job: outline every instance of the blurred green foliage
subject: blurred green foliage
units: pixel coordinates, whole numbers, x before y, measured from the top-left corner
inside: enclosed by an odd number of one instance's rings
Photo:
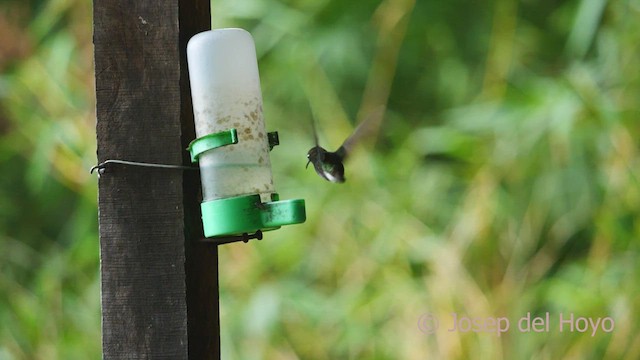
[[[462,1],[214,0],[212,4],[213,27],[242,27],[253,33],[258,51],[267,128],[279,130],[282,144],[271,153],[276,187],[283,198],[306,198],[308,222],[269,233],[261,243],[226,245],[220,249],[221,337],[224,359],[324,359],[524,358],[640,359],[640,222],[639,152],[640,46],[640,2],[595,0],[546,2],[497,0],[485,2]],[[95,162],[94,97],[91,36],[91,2],[84,0],[3,1],[0,10],[0,359],[100,358],[100,299],[95,180],[86,171]],[[329,184],[304,168],[306,151],[313,145],[310,122],[317,121],[322,145],[333,149],[377,106],[385,106],[385,118],[374,139],[357,151],[348,162],[346,184]],[[512,329],[504,334],[448,332],[453,313],[475,317],[509,317]],[[558,315],[614,318],[616,328],[610,333],[558,332]],[[519,333],[515,321],[528,313],[551,316],[550,332]],[[441,328],[433,335],[422,334],[416,325],[424,312],[439,317]]]
[[[95,160],[95,125],[92,64],[91,25],[91,4],[86,1],[2,1],[0,7],[0,184],[0,359],[79,359],[100,357],[100,292],[96,208],[96,184],[86,170]]]

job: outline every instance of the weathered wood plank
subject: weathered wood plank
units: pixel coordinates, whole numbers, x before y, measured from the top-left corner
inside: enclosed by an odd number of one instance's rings
[[[102,290],[103,354],[105,359],[119,358],[219,359],[217,271],[217,249],[196,241],[201,234],[197,194],[200,187],[197,173],[170,170],[113,166],[99,180],[99,208]],[[98,160],[116,159],[173,164],[187,163],[186,145],[194,136],[185,57],[186,42],[193,33],[209,28],[209,1],[193,0],[94,0],[94,33],[96,80]]]
[[[189,359],[220,359],[220,341],[218,277],[218,257],[217,246],[211,244],[195,241],[186,241],[186,255],[188,327],[189,339]],[[210,29],[211,25],[211,17],[210,0],[182,0],[180,4],[180,17],[181,30],[180,35],[181,85],[182,96],[181,100],[182,112],[182,148],[186,149],[188,145],[195,137],[195,126],[193,120],[192,100],[190,94],[188,70],[186,56],[186,48],[188,40],[196,33]],[[186,235],[188,239],[200,238],[203,233],[200,215],[200,180],[198,172],[189,172],[185,177],[183,182],[184,192]],[[183,163],[189,163],[189,156],[186,150],[183,154]]]

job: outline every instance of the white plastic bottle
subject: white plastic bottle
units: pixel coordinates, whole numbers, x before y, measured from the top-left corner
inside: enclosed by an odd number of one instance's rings
[[[199,156],[204,201],[259,193],[263,199],[268,199],[271,193],[275,192],[271,170],[268,141],[264,123],[262,99],[255,46],[251,35],[243,29],[229,28],[208,31],[195,35],[189,42],[187,48],[188,65],[197,137],[228,130],[236,128],[238,136],[238,143],[206,151]]]

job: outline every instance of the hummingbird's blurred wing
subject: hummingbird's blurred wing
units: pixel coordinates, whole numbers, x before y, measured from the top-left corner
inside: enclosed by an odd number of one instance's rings
[[[373,134],[378,128],[384,116],[384,107],[380,106],[373,111],[363,120],[360,123],[349,137],[344,142],[336,152],[343,160],[351,153],[356,145],[362,140]]]
[[[314,147],[308,151],[307,156],[308,161],[305,167],[306,168],[308,167],[309,163],[313,163],[315,168],[316,172],[322,176],[319,169],[320,164],[324,161],[324,155],[326,152],[326,150],[319,146],[319,142],[317,130],[315,121],[313,117],[311,119],[311,125],[314,138]]]
[[[315,118],[311,117],[311,122],[312,130],[314,138],[315,143],[314,144],[317,148],[319,145],[318,133],[317,131]]]

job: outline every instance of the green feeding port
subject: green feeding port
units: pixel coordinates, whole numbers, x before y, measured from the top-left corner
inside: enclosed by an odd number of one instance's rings
[[[260,195],[257,194],[203,202],[201,206],[204,231],[206,237],[237,235],[253,233],[259,230],[264,231],[274,230],[286,225],[302,223],[306,221],[305,203],[303,199],[299,199],[265,202],[261,202]],[[273,194],[276,199],[277,194]]]

